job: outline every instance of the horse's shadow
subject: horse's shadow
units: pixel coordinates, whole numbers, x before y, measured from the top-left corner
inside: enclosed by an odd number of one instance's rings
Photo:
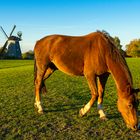
[[[51,107],[51,109],[45,109],[45,106],[44,109],[44,113],[46,113],[53,112],[51,113],[59,112],[74,111],[78,114],[80,113],[78,113],[79,111],[83,106],[84,105],[80,103],[78,104],[58,104]],[[121,114],[118,112],[116,113],[107,113],[107,118],[110,119],[116,119],[121,118]],[[140,109],[138,112],[138,116],[140,116]],[[113,105],[109,105],[107,106],[111,106]],[[94,113],[93,116],[95,116]]]
[[[63,112],[70,111],[74,111],[78,114],[76,115],[79,115],[79,111],[81,108],[82,106],[83,108],[83,104],[75,104],[77,105],[73,104],[66,104],[62,105],[58,104],[60,105],[56,105],[52,107],[50,108],[52,109],[44,109],[44,113],[48,113]],[[121,116],[119,112],[118,112],[114,114],[113,113],[111,114],[107,114],[107,118],[110,119],[114,119],[122,117]],[[96,112],[95,114],[91,115],[95,117],[96,116],[98,116]],[[96,109],[95,111],[97,111]]]
[[[68,104],[62,105],[58,104],[60,105],[56,105],[50,108],[54,108],[52,109],[44,109],[45,114],[46,113],[53,112],[63,112],[73,110],[78,110],[84,105],[80,104],[75,104],[77,105],[73,104]]]
[[[107,118],[110,119],[117,119],[121,117],[120,113],[118,112],[119,113],[111,114],[107,114]]]

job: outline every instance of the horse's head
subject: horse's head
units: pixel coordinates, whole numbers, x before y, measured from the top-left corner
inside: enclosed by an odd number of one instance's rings
[[[132,89],[128,92],[130,93],[126,96],[119,96],[118,101],[118,109],[121,113],[123,118],[124,118],[124,120],[126,123],[127,127],[131,128],[133,130],[137,130],[138,128],[138,118],[137,113],[138,115],[137,111],[139,103],[137,96],[138,96],[137,94],[140,90],[140,89]]]

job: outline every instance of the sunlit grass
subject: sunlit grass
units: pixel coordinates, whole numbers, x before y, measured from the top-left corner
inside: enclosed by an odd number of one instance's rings
[[[140,132],[132,132],[131,130],[127,129],[123,120],[117,109],[116,103],[117,97],[116,88],[112,77],[109,77],[106,87],[104,99],[104,108],[108,116],[109,120],[107,121],[101,121],[99,117],[97,112],[96,103],[92,108],[90,112],[84,117],[80,118],[78,113],[80,108],[89,101],[90,97],[89,89],[86,81],[84,77],[71,77],[64,74],[58,71],[53,74],[46,82],[46,84],[48,91],[47,95],[42,95],[42,102],[44,110],[44,115],[38,115],[34,108],[34,95],[33,72],[33,61],[26,61],[18,60],[7,61],[1,60],[0,63],[0,139],[48,139],[46,140],[55,139],[64,139],[77,140],[81,139],[85,140],[90,139],[123,139],[121,140],[128,139],[137,140],[140,136]],[[134,87],[140,86],[140,59],[129,58],[127,61],[133,76]]]

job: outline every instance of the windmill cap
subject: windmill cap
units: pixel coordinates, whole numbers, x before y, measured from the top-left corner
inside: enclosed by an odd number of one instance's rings
[[[21,41],[22,39],[18,37],[14,36],[10,36],[8,39],[8,40]]]

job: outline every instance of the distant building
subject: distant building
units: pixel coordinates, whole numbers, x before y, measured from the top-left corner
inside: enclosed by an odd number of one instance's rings
[[[8,36],[2,27],[1,28],[2,32],[3,32],[7,39],[7,40],[3,46],[0,52],[0,58],[5,59],[3,58],[17,59],[21,59],[22,57],[22,55],[20,47],[19,41],[23,40],[21,39],[22,33],[20,32],[17,33],[18,36],[12,36],[12,34],[16,27],[16,25],[14,25],[14,26],[9,36]]]

